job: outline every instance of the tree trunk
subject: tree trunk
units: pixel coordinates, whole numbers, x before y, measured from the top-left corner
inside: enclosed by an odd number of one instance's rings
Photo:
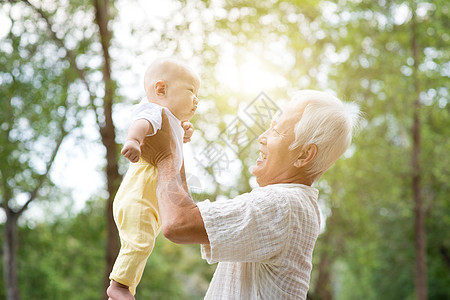
[[[317,299],[324,300],[332,300],[333,298],[331,280],[331,269],[332,263],[328,256],[327,251],[323,251],[320,257],[319,270],[318,280],[317,278],[315,295],[317,296]]]
[[[412,28],[412,38],[411,43],[414,61],[413,70],[414,81],[415,99],[413,106],[413,114],[412,137],[413,141],[412,158],[412,187],[415,206],[414,210],[415,220],[414,228],[415,234],[415,250],[416,254],[415,271],[415,280],[416,300],[427,300],[427,283],[426,250],[426,239],[425,216],[421,183],[421,174],[422,172],[420,162],[421,139],[420,102],[419,96],[420,92],[418,73],[419,56],[416,38],[415,8],[413,6]]]
[[[333,300],[333,292],[331,280],[332,278],[332,272],[333,260],[338,254],[338,249],[337,245],[334,245],[331,237],[335,235],[334,228],[336,221],[336,217],[338,213],[333,207],[332,209],[331,216],[327,220],[326,231],[323,233],[318,241],[321,245],[320,259],[318,267],[318,275],[313,294],[313,299],[324,300]],[[331,248],[334,251],[330,251]]]
[[[4,277],[6,289],[7,300],[20,300],[20,294],[18,285],[17,264],[17,243],[18,239],[17,228],[17,224],[18,214],[14,212],[8,208],[6,208],[5,211],[7,215],[6,222],[4,228],[5,232],[4,233],[5,241],[4,239],[3,249]]]
[[[68,59],[89,92],[92,107],[95,113],[103,145],[105,146],[107,163],[106,170],[108,197],[105,209],[107,224],[106,260],[105,283],[105,289],[104,298],[107,299],[106,292],[106,288],[109,283],[109,276],[119,249],[119,240],[112,214],[112,203],[119,186],[122,178],[118,170],[117,157],[118,159],[118,149],[115,140],[115,127],[112,118],[112,106],[115,93],[115,84],[111,77],[111,72],[109,48],[110,46],[111,34],[108,28],[108,0],[93,0],[93,4],[95,9],[95,21],[99,29],[104,61],[103,70],[103,79],[105,91],[105,95],[103,101],[103,110],[97,110],[94,99],[97,98],[93,92],[94,88],[90,87],[89,83],[85,76],[84,70],[77,65],[76,60],[76,55],[66,48],[62,39],[60,39],[52,28],[52,24],[47,15],[43,10],[35,6],[27,0],[21,0],[26,4],[36,11],[44,20],[52,37],[58,45],[66,50]]]
[[[330,300],[334,299],[332,281],[332,271],[333,265],[341,251],[339,245],[340,241],[334,237],[337,235],[334,229],[337,225],[339,212],[335,208],[331,208],[331,215],[327,219],[326,228],[325,232],[320,235],[316,243],[321,245],[318,254],[320,258],[317,268],[318,272],[317,279],[314,285],[314,290],[311,290],[307,299],[314,300]]]
[[[104,291],[109,285],[109,275],[111,271],[119,250],[119,242],[118,233],[113,219],[112,210],[112,206],[114,198],[120,184],[121,178],[118,169],[117,159],[118,157],[117,145],[115,141],[115,128],[112,117],[112,107],[115,90],[115,86],[111,76],[111,70],[109,48],[110,46],[111,34],[108,28],[108,0],[95,0],[94,4],[96,11],[96,22],[99,28],[100,36],[104,59],[103,74],[105,93],[103,104],[104,114],[104,124],[100,124],[100,131],[102,142],[106,149],[106,156],[107,162],[106,173],[107,177],[108,199],[106,205],[107,234],[106,251],[106,265],[104,281]],[[108,298],[105,292],[104,299]]]

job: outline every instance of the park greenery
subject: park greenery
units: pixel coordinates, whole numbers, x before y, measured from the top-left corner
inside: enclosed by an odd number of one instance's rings
[[[337,300],[352,299],[450,299],[450,241],[447,236],[450,225],[450,111],[449,107],[450,45],[450,2],[443,0],[349,0],[329,1],[307,0],[222,1],[206,0],[152,2],[154,7],[167,6],[168,14],[131,16],[124,33],[123,22],[128,9],[143,10],[143,0],[9,0],[0,2],[0,155],[1,252],[0,299],[106,299],[105,288],[119,245],[110,207],[127,165],[119,151],[126,128],[118,125],[116,114],[138,101],[143,94],[139,79],[149,59],[165,56],[175,56],[188,61],[197,69],[202,80],[198,113],[192,120],[196,131],[190,147],[199,155],[211,145],[230,151],[221,136],[230,134],[231,122],[261,91],[276,103],[288,99],[289,93],[299,89],[316,89],[329,91],[346,101],[354,101],[361,109],[364,117],[351,147],[318,183],[324,227],[315,247],[309,299]],[[159,235],[137,293],[138,299],[202,299],[215,268],[201,259],[198,245],[175,245]],[[201,164],[200,188],[192,192],[196,200],[232,197],[250,190],[255,183],[249,171],[257,156],[257,124],[250,124],[249,131],[236,126],[231,165],[226,169],[210,157]],[[72,155],[61,147],[71,138],[81,145],[93,135],[100,149],[103,179],[101,191],[93,192],[82,209],[77,211],[73,192],[57,184],[51,174],[58,157]]]

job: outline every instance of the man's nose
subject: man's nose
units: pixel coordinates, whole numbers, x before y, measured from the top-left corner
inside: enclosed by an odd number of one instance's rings
[[[194,104],[197,105],[199,101],[198,98],[199,97],[194,96]]]
[[[265,135],[266,135],[267,131],[267,129],[265,132],[261,134],[258,138],[258,142],[261,144],[266,144],[267,139]]]

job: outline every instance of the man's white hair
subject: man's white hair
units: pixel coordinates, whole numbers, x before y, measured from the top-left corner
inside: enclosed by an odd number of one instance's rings
[[[333,95],[323,92],[312,90],[302,90],[295,93],[291,96],[292,101],[304,103],[306,106],[300,120],[294,127],[295,140],[290,146],[290,150],[298,149],[303,151],[307,145],[314,144],[318,147],[318,152],[315,158],[311,162],[308,172],[314,177],[315,183],[324,172],[332,166],[335,162],[347,149],[351,143],[353,133],[355,128],[358,124],[360,117],[360,112],[358,106],[354,103],[344,103]]]

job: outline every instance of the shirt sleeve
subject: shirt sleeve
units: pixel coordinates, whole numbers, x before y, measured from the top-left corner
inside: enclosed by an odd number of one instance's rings
[[[149,136],[156,134],[157,130],[161,130],[162,118],[162,111],[160,107],[151,103],[141,103],[132,108],[132,122],[134,122],[140,119],[144,119],[150,122],[153,128],[153,133],[148,135]]]
[[[288,237],[289,219],[289,204],[286,197],[272,191],[255,191],[242,195],[230,200],[212,202],[208,200],[197,203],[204,222],[210,245],[202,245],[202,258],[206,259],[208,263],[225,262],[253,262],[271,259],[281,252]]]

